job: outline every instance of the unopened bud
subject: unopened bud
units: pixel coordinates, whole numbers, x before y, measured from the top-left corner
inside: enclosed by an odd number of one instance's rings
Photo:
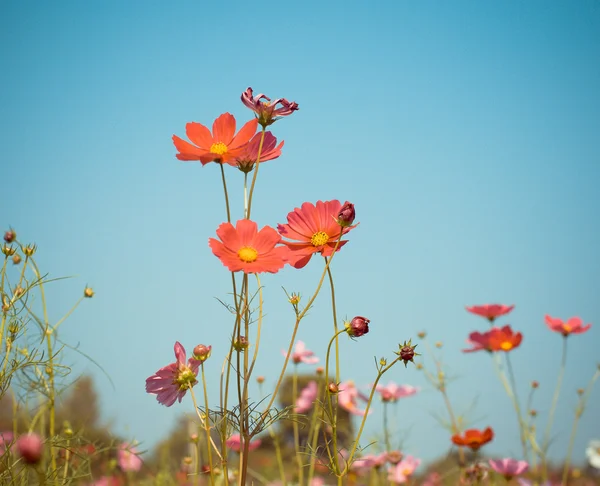
[[[190,441],[193,443],[198,443],[199,439],[199,438],[198,434],[194,433],[190,435]]]
[[[93,297],[95,293],[92,288],[88,287],[87,286],[84,290],[84,297],[88,298],[92,298]]]
[[[414,363],[414,357],[420,355],[414,351],[417,345],[412,346],[411,339],[407,343],[406,341],[400,345],[400,349],[396,353],[404,363],[406,368],[409,361]]]
[[[29,434],[21,435],[18,439],[16,443],[17,452],[22,458],[25,463],[33,465],[38,463],[42,457],[43,447],[43,442],[39,435],[32,433]]]
[[[580,396],[584,394],[584,389],[580,388],[578,389],[577,390],[577,394]]]
[[[416,369],[421,370],[423,369],[423,367],[422,363],[416,363]]]
[[[183,458],[183,463],[187,465],[191,465],[193,461],[192,458],[193,457],[187,456]]]
[[[16,233],[14,230],[10,229],[4,233],[4,241],[7,243],[11,243],[15,241],[16,239]]]
[[[260,384],[264,383],[265,379],[265,377],[261,375],[256,378],[257,383]]]
[[[240,336],[240,338],[235,340],[233,344],[235,350],[239,352],[241,352],[245,350],[249,347],[248,339],[244,336]]]
[[[329,382],[328,389],[329,393],[334,394],[338,394],[339,392],[339,388],[338,384],[331,382],[330,384]]]
[[[369,332],[369,327],[370,320],[364,317],[356,316],[350,322],[346,322],[345,325],[346,331],[350,337],[354,337],[355,338],[360,337]]]
[[[9,246],[5,244],[4,246],[3,244],[2,250],[1,250],[4,255],[8,257],[8,256],[12,256],[15,254],[16,250],[16,249],[11,246]]]
[[[301,299],[301,298],[300,294],[296,293],[292,293],[290,297],[289,296],[289,301],[292,305],[297,306],[299,303]]]
[[[381,367],[385,367],[387,364],[387,360],[383,357],[381,358],[380,359],[379,363]]]
[[[212,346],[208,346],[201,344],[198,345],[193,348],[193,357],[197,360],[202,362],[202,363],[207,360],[210,356],[211,354]]]
[[[441,349],[443,345],[442,341],[437,341],[435,344],[436,348],[440,349],[440,347]]]
[[[316,374],[320,376],[324,374],[324,370],[325,371],[323,367],[317,367],[316,370]]]
[[[346,202],[339,211],[337,221],[340,226],[344,227],[351,226],[356,216],[355,211],[354,204]]]
[[[537,381],[533,381],[531,382],[531,386],[533,389],[537,389],[539,387],[539,383]]]
[[[16,297],[20,297],[24,292],[24,289],[19,285],[17,286],[16,286],[14,290],[14,294]]]
[[[12,260],[12,261],[14,265],[18,265],[21,261],[22,260],[21,256],[17,253],[13,255]]]
[[[35,244],[31,244],[23,248],[23,252],[26,256],[30,257],[34,255],[36,251],[37,248]]]
[[[529,412],[530,416],[532,417],[536,417],[537,415],[537,410],[533,409],[532,408]]]
[[[418,333],[418,337],[421,339],[424,339],[426,336],[426,332],[424,331],[422,331]]]

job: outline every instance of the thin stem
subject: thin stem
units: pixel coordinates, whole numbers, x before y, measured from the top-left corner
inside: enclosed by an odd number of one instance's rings
[[[206,431],[207,449],[207,454],[210,470],[210,475],[211,485],[214,486],[215,479],[214,478],[213,464],[212,457],[212,453],[210,445],[211,438],[209,418],[209,405],[206,382],[205,376],[204,363],[201,363],[201,373],[205,406],[206,419],[204,423],[205,433]],[[199,442],[198,445],[199,448]]]
[[[298,469],[298,482],[299,486],[303,486],[304,479],[303,468],[303,463],[300,451],[299,429],[297,420],[294,419],[292,422],[293,427],[294,443],[295,452]],[[295,410],[295,405],[298,395],[298,380],[297,367],[295,364],[294,368],[294,372],[292,376],[292,404]]]
[[[521,441],[523,452],[523,456],[525,461],[529,462],[529,456],[527,444],[527,435],[526,426],[520,407],[520,402],[517,393],[516,382],[514,373],[510,358],[510,354],[506,352],[506,361],[509,378],[511,385],[513,393],[514,399],[513,401],[519,424],[520,439]]]
[[[229,223],[231,222],[230,209],[228,194],[225,175],[223,164],[224,163],[218,162],[217,163],[220,168],[222,178],[222,182],[224,190],[225,202],[226,204],[227,220]]]
[[[388,408],[389,402],[384,402],[383,416],[384,438],[386,450],[386,452],[390,452],[391,450],[391,445],[389,433],[388,420]]]
[[[255,165],[253,177],[251,186],[248,200],[248,204],[246,218],[248,219],[250,218],[252,201],[255,185],[257,178],[258,171],[260,163],[260,158],[262,151],[265,135],[266,127],[262,127],[261,137],[258,150],[257,159]]]

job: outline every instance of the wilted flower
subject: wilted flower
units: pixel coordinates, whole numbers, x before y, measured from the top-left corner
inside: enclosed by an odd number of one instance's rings
[[[573,317],[569,319],[565,322],[558,318],[554,318],[546,314],[545,319],[546,324],[550,330],[561,333],[565,337],[571,334],[579,334],[583,333],[587,331],[591,328],[591,324],[583,325],[583,320],[579,317]]]
[[[482,446],[488,443],[493,439],[494,435],[492,428],[488,427],[485,430],[471,429],[466,430],[463,435],[457,434],[453,435],[451,439],[453,443],[459,446],[463,446],[468,447],[475,451],[477,450]]]
[[[591,440],[586,449],[586,456],[590,465],[596,469],[600,469],[600,440]]]
[[[358,390],[352,381],[348,381],[339,384],[339,391],[337,397],[339,407],[340,406],[353,415],[364,416],[365,414],[365,410],[359,409],[357,405],[358,399],[368,402],[368,397],[360,392]]]
[[[388,471],[388,480],[391,482],[400,484],[408,481],[414,473],[422,461],[412,456],[408,456],[394,466],[391,467]]]
[[[316,381],[310,381],[308,385],[303,388],[299,396],[296,401],[295,406],[295,413],[304,413],[308,411],[312,408],[313,404],[317,397],[318,393],[318,387]]]
[[[119,466],[122,471],[127,472],[136,472],[140,470],[143,462],[139,455],[138,449],[127,443],[122,443],[119,447],[117,453],[117,461]]]
[[[34,433],[29,433],[20,436],[17,440],[15,446],[18,453],[26,464],[37,464],[41,459],[43,451],[43,442],[40,436]]]
[[[376,391],[380,393],[382,401],[387,402],[395,402],[401,398],[407,397],[415,394],[418,392],[418,388],[408,385],[398,385],[391,381],[386,386],[380,385],[376,385]]]
[[[507,481],[515,477],[525,473],[529,468],[529,464],[525,461],[523,461],[507,458],[503,459],[497,460],[490,459],[489,463],[493,470],[504,477]]]
[[[227,439],[226,444],[228,448],[236,452],[240,452],[242,445],[241,438],[239,434],[234,434]],[[249,448],[250,451],[258,448],[261,444],[261,439],[255,439],[250,441]]]
[[[315,356],[314,352],[307,349],[304,342],[299,340],[297,341],[293,352],[292,353],[291,358],[294,364],[304,363],[307,364],[314,364],[318,362],[319,358]],[[282,354],[287,357],[287,352],[282,349]]]
[[[210,356],[211,354],[212,346],[208,346],[201,344],[200,344],[193,348],[193,356],[194,358],[202,363],[207,360]]]
[[[275,122],[278,118],[289,115],[299,109],[297,102],[290,102],[284,98],[280,98],[273,101],[262,93],[254,97],[252,88],[248,87],[246,91],[242,93],[241,97],[242,103],[256,113],[258,122],[265,128]],[[276,105],[280,105],[279,109]]]
[[[339,225],[344,227],[351,226],[355,219],[356,214],[355,213],[355,209],[354,204],[346,201],[340,210],[337,217],[337,221]]]
[[[485,318],[492,322],[497,318],[501,316],[510,313],[514,309],[515,305],[489,304],[485,304],[483,305],[477,305],[469,307],[465,307],[467,311]]]
[[[247,173],[252,170],[257,160],[261,163],[278,158],[281,154],[281,150],[284,144],[284,140],[277,146],[277,140],[270,131],[265,133],[262,148],[259,155],[260,141],[262,137],[262,133],[258,133],[252,138],[248,144],[244,146],[236,157],[235,163],[229,162],[232,165],[236,165],[242,172]]]
[[[345,327],[347,332],[350,337],[360,337],[369,332],[369,326],[370,320],[364,317],[356,316],[349,322],[345,322]]]
[[[176,361],[160,369],[146,380],[146,393],[157,394],[157,401],[162,404],[168,407],[174,404],[177,399],[180,403],[189,388],[197,383],[196,378],[200,361],[190,357],[186,364],[186,353],[184,347],[177,341],[174,346]]]

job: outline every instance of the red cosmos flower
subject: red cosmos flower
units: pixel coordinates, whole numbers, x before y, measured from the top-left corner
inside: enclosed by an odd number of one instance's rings
[[[256,113],[258,123],[265,127],[275,122],[280,117],[291,115],[295,111],[299,109],[297,102],[290,102],[284,98],[280,98],[273,101],[268,97],[261,93],[253,97],[253,91],[250,87],[241,95],[241,99],[245,106],[246,106]],[[278,104],[282,107],[276,108]]]
[[[238,156],[236,156],[235,162],[227,162],[231,165],[237,166],[241,170],[244,172],[250,172],[253,168],[258,158],[258,153],[262,134],[258,132],[250,141],[248,144],[243,147]],[[277,158],[281,155],[281,149],[284,145],[284,141],[281,141],[279,145],[277,145],[277,138],[273,136],[271,132],[267,131],[265,134],[262,149],[260,155],[259,163],[265,162]]]
[[[466,307],[466,310],[471,313],[481,316],[487,319],[492,323],[496,318],[509,313],[514,309],[514,305],[509,306],[500,304],[485,304],[483,305],[477,305],[469,307]]]
[[[583,325],[582,319],[578,317],[573,317],[569,319],[565,322],[558,318],[554,318],[546,314],[545,319],[546,324],[550,330],[561,333],[565,338],[570,334],[579,334],[583,333],[587,331],[591,328],[591,324]]]
[[[311,258],[314,253],[320,253],[324,256],[331,256],[338,240],[342,234],[349,232],[354,226],[341,227],[337,221],[342,206],[339,200],[325,201],[318,201],[315,205],[307,202],[303,203],[301,208],[296,208],[287,215],[288,224],[278,224],[278,230],[281,235],[295,241],[281,241],[291,250],[288,258],[290,264],[296,268],[303,268]],[[340,241],[338,250],[348,241]]]
[[[193,122],[186,124],[186,133],[192,144],[174,135],[172,139],[175,146],[179,152],[176,156],[181,161],[199,161],[204,165],[213,161],[225,163],[230,163],[243,151],[244,147],[250,140],[256,132],[258,120],[254,119],[245,124],[235,136],[236,121],[232,114],[224,113],[214,120],[212,134],[207,127],[199,123]]]
[[[281,237],[273,228],[266,226],[259,231],[255,222],[245,219],[237,221],[235,228],[231,223],[224,223],[220,225],[216,232],[221,241],[211,238],[209,240],[209,245],[214,253],[231,272],[243,271],[247,273],[262,273],[266,272],[275,273],[285,265],[289,250],[284,246],[275,246],[281,242]]]
[[[468,343],[473,346],[472,348],[463,350],[463,352],[473,352],[483,350],[490,352],[502,351],[507,352],[519,346],[522,340],[522,334],[519,332],[515,333],[510,327],[509,324],[501,328],[493,327],[489,331],[482,333],[478,332],[474,332],[469,335]]]
[[[468,447],[475,451],[479,449],[482,446],[488,443],[493,439],[494,435],[492,428],[488,427],[485,430],[471,429],[465,431],[463,435],[457,434],[453,435],[451,439],[455,445]]]

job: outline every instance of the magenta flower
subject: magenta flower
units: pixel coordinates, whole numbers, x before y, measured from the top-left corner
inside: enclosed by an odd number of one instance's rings
[[[256,113],[259,124],[265,128],[273,123],[281,117],[290,115],[295,111],[299,109],[297,102],[290,102],[284,98],[280,98],[273,101],[263,93],[253,96],[253,90],[249,87],[241,96],[242,103]],[[279,109],[276,105],[280,105]]]
[[[139,451],[131,444],[126,443],[122,443],[119,447],[117,453],[117,461],[119,466],[122,471],[127,472],[138,472],[141,468],[143,462],[139,455]]]
[[[310,381],[308,385],[304,387],[296,401],[295,408],[295,413],[304,413],[308,411],[312,408],[313,404],[317,397],[318,393],[318,387],[316,381]]]
[[[387,402],[395,402],[398,400],[415,394],[419,391],[418,388],[408,385],[398,385],[394,382],[390,381],[387,386],[379,385],[376,386],[376,391],[380,393],[382,401]]]
[[[264,136],[263,145],[260,154],[260,160],[259,157],[259,153],[260,141],[262,137],[262,133],[257,133],[241,151],[235,160],[236,165],[245,173],[249,172],[253,169],[257,159],[261,163],[278,158],[281,154],[281,150],[284,145],[284,141],[281,141],[279,145],[277,145],[277,138],[273,136],[271,132],[267,131]]]
[[[15,446],[18,453],[26,464],[37,464],[41,459],[43,451],[43,443],[42,438],[37,434],[33,433],[29,433],[20,436],[17,440]]]
[[[184,347],[177,341],[174,346],[176,361],[160,369],[146,380],[146,392],[152,394],[156,394],[158,402],[168,407],[174,404],[177,399],[181,404],[181,402],[186,393],[189,388],[197,383],[196,378],[201,361],[191,358],[186,362],[186,353]]]
[[[337,221],[339,225],[344,227],[352,225],[356,216],[354,204],[346,201],[338,213],[338,217]]]
[[[240,453],[242,445],[241,438],[240,434],[234,434],[227,439],[226,444],[228,448],[234,451]],[[249,451],[253,450],[257,448],[261,445],[261,439],[255,439],[250,441],[249,447]]]
[[[591,324],[583,325],[583,320],[579,317],[573,317],[569,319],[565,322],[558,318],[554,318],[546,314],[545,319],[547,327],[552,331],[561,333],[565,338],[570,334],[579,334],[583,333],[587,331],[591,328]]]
[[[388,481],[399,484],[407,482],[411,477],[422,461],[412,456],[407,456],[401,461],[397,464],[388,469]]]
[[[319,358],[315,356],[313,351],[306,349],[304,342],[299,340],[296,344],[295,349],[292,353],[291,358],[294,364],[304,363],[307,364],[314,364],[318,362]],[[287,353],[282,349],[282,354],[287,357]]]
[[[507,481],[515,477],[523,474],[529,470],[529,464],[525,461],[521,461],[508,458],[497,460],[489,460],[489,463],[493,470],[504,477]]]
[[[354,415],[363,416],[365,415],[365,410],[359,409],[357,403],[359,399],[365,402],[368,402],[368,397],[358,391],[358,390],[352,381],[348,381],[340,384],[338,388],[339,390],[337,395],[338,405]]]

